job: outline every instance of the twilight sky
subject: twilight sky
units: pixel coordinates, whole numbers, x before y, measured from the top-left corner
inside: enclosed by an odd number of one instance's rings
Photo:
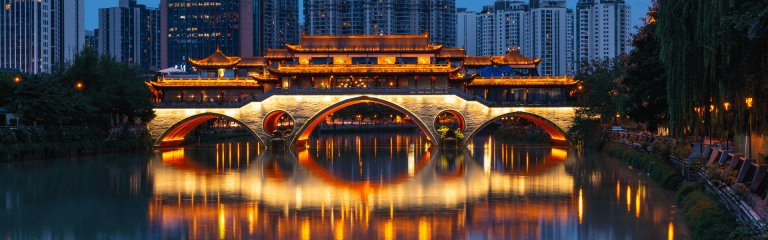
[[[85,14],[86,30],[92,30],[98,27],[98,9],[118,6],[118,0],[85,0]],[[643,23],[638,18],[644,17],[651,4],[651,0],[626,0],[626,2],[632,6],[632,11],[631,16],[633,20],[632,25],[639,25]],[[456,5],[459,9],[465,7],[469,10],[478,12],[482,10],[482,6],[487,5],[492,5],[495,0],[456,0]],[[160,0],[137,0],[139,4],[144,4],[150,7],[159,7]],[[578,0],[567,0],[567,4],[569,8],[574,9]],[[300,9],[303,1],[299,0]],[[300,18],[300,23],[304,20]]]

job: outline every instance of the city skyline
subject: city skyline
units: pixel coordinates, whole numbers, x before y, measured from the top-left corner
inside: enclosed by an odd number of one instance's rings
[[[119,0],[85,0],[85,29],[92,31],[98,27],[98,8],[106,8],[118,6]],[[632,6],[632,27],[642,25],[640,18],[645,16],[647,11],[651,4],[651,0],[626,0],[626,3]],[[481,0],[477,1],[469,0],[456,0],[456,8],[467,8],[468,11],[473,11],[480,12],[485,5],[492,5],[495,0]],[[137,0],[138,4],[144,4],[150,7],[155,7],[159,6],[160,0]],[[578,0],[567,0],[567,8],[574,9]],[[303,19],[303,2],[299,2],[299,19]],[[636,32],[636,29],[632,28],[632,33]],[[527,0],[523,2],[529,2]]]

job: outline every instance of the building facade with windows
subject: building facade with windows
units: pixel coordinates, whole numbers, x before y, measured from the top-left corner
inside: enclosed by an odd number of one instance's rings
[[[481,56],[503,55],[512,50],[519,51],[525,55],[536,58],[541,58],[542,62],[537,66],[539,74],[552,76],[567,75],[572,75],[574,42],[572,35],[568,29],[573,26],[573,18],[567,13],[572,10],[567,9],[564,0],[532,0],[529,4],[521,1],[498,0],[492,5],[484,6],[477,19],[477,54]]]
[[[580,62],[582,59],[601,58],[613,58],[631,51],[631,6],[623,0],[578,0],[575,17],[576,25],[575,37],[577,41],[575,60]]]
[[[211,54],[219,46],[220,51],[228,55],[237,55],[245,57],[261,56],[267,53],[269,49],[275,49],[284,48],[284,44],[289,43],[295,44],[299,42],[298,5],[297,0],[268,0],[264,1],[248,0],[161,0],[161,64],[162,68],[174,67],[187,71],[193,71],[193,66],[189,64],[189,59],[201,59]]]
[[[48,72],[54,63],[70,60],[84,46],[83,0],[40,0],[34,1],[0,0],[0,68],[10,68],[29,73]]]
[[[93,49],[97,52],[98,52],[98,36],[99,30],[97,29],[92,30],[94,31],[86,30],[85,33],[85,47]]]
[[[523,44],[527,23],[527,15],[529,11],[528,5],[521,1],[497,1],[492,5],[484,6],[482,12],[478,15],[477,24],[478,45],[477,46],[478,55],[483,56],[503,55],[515,48],[517,51]]]
[[[108,54],[116,58],[118,61],[135,64],[145,71],[155,71],[159,70],[160,62],[160,11],[156,8],[151,8],[141,4],[137,4],[136,0],[119,0],[119,7],[105,8],[99,9],[99,35],[96,49],[98,50],[99,54]]]
[[[71,62],[74,58],[75,54],[82,50],[85,44],[85,33],[84,0],[51,0],[51,14],[52,18],[51,35],[51,49],[53,62]]]
[[[457,8],[457,27],[456,34],[457,32],[456,43],[453,45],[456,47],[463,47],[465,50],[468,56],[478,56],[477,48],[478,42],[477,26],[478,13],[473,11],[469,11],[465,8]]]
[[[381,0],[377,1],[371,0],[354,1],[330,0],[304,1],[304,26],[305,34],[310,36],[315,35],[341,36],[348,35],[418,35],[428,31],[431,44],[455,47],[457,35],[456,28],[457,24],[455,4],[455,0]]]

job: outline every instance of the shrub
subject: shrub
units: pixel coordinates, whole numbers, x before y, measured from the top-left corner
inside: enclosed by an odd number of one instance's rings
[[[631,147],[608,142],[603,149],[603,152],[626,161],[629,164],[648,173],[656,181],[660,183],[663,188],[668,189],[677,189],[684,179],[684,176],[674,167],[665,162],[663,159],[655,155],[651,155],[641,152]]]
[[[714,199],[703,191],[700,188],[696,183],[686,183],[678,190],[676,198],[678,203],[682,208],[683,213],[688,217],[688,227],[692,234],[694,239],[729,239],[738,226],[736,221],[730,213]]]

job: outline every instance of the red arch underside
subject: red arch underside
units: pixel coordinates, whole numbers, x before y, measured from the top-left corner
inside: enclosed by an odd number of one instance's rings
[[[550,135],[552,139],[558,143],[563,143],[566,139],[564,135],[559,129],[559,128],[548,122],[537,117],[526,115],[514,115],[528,120],[536,124],[541,127]]]
[[[410,115],[395,107],[383,102],[368,99],[366,100],[357,100],[348,102],[340,105],[328,110],[326,110],[319,115],[315,117],[315,120],[309,123],[302,133],[299,135],[295,145],[297,147],[301,147],[305,145],[306,141],[313,130],[318,125],[323,121],[331,114],[339,110],[352,105],[359,103],[368,102],[372,102],[384,105],[390,107],[403,113],[409,116],[415,120],[413,121],[417,121],[414,117]],[[419,127],[425,134],[427,141],[431,141],[428,131],[421,124],[417,123]]]
[[[268,135],[272,135],[277,128],[277,123],[281,116],[285,115],[285,112],[279,111],[271,113],[265,118],[264,124],[264,128]]]
[[[182,142],[187,134],[197,126],[201,124],[206,121],[216,118],[218,116],[209,115],[205,115],[207,116],[202,116],[192,119],[183,122],[169,131],[162,139],[158,146],[161,147],[175,146]]]

